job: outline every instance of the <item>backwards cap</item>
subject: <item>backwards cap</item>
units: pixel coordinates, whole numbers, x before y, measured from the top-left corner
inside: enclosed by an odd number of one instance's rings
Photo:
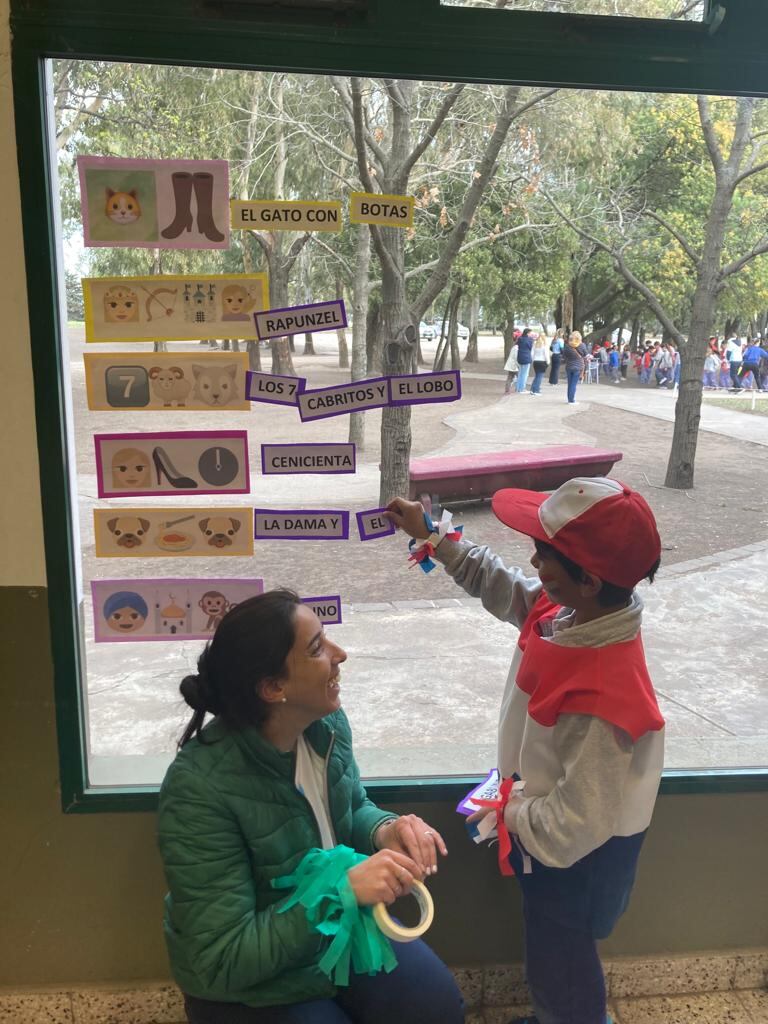
[[[504,489],[496,492],[492,499],[492,508],[498,519],[510,528],[550,545],[575,563],[604,581],[630,589],[645,577],[660,556],[661,544],[653,513],[642,496],[616,480],[602,477],[582,477],[569,480],[551,494],[519,489]]]

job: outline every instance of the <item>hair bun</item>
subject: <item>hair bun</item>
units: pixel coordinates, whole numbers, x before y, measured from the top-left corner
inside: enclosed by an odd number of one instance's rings
[[[180,691],[185,701],[193,710],[200,712],[217,713],[209,681],[206,674],[200,672],[184,677],[180,685]]]

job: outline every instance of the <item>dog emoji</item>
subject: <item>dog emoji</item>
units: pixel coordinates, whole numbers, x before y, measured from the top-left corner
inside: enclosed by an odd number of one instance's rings
[[[169,408],[175,403],[177,407],[184,407],[188,395],[192,388],[191,383],[184,378],[183,370],[178,365],[165,368],[154,366],[149,369],[149,375],[155,395],[162,403],[164,407]]]
[[[230,517],[213,517],[200,520],[198,527],[207,539],[207,545],[219,548],[230,546],[233,542],[231,538],[241,529],[241,521]]]
[[[107,520],[107,527],[116,539],[117,545],[130,549],[142,546],[143,538],[150,526],[150,522],[144,518],[128,516],[122,516]]]

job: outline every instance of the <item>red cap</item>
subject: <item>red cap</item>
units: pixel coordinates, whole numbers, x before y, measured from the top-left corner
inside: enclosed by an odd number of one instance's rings
[[[496,492],[492,499],[492,508],[498,519],[513,529],[550,545],[575,563],[604,581],[623,587],[633,587],[645,577],[660,556],[661,545],[653,512],[641,495],[616,480],[602,477],[572,478],[551,494],[519,489],[504,489]]]

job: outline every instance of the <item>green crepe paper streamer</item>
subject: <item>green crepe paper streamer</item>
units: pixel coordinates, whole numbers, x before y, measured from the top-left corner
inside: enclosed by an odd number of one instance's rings
[[[295,888],[293,892],[277,912],[282,914],[299,902],[304,908],[310,925],[320,934],[331,937],[330,945],[319,962],[320,969],[339,986],[349,985],[350,962],[355,973],[373,975],[383,970],[390,973],[398,964],[391,944],[375,923],[372,906],[358,906],[346,872],[368,858],[341,844],[330,850],[313,849],[308,852],[291,875],[272,879],[272,887],[279,889]]]

